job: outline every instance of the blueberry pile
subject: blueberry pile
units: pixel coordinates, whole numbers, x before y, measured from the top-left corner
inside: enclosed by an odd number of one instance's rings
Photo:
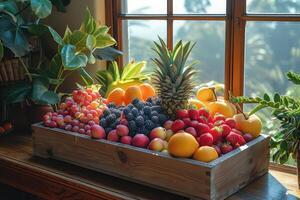
[[[130,104],[123,108],[123,113],[128,122],[128,126],[131,135],[134,135],[138,133],[148,135],[152,129],[164,125],[162,124],[170,118],[167,115],[163,114],[163,111],[160,105],[160,99],[156,98],[150,98],[145,102],[143,102],[138,99],[134,99],[131,104]]]
[[[103,127],[104,128],[106,133],[108,133],[112,130],[116,128],[116,126],[120,124],[120,119],[122,112],[123,108],[121,107],[117,108],[113,103],[109,103],[111,104],[108,104],[108,109],[104,110],[103,115],[100,120],[99,125]]]

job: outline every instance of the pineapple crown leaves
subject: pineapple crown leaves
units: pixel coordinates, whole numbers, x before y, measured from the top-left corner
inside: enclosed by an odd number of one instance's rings
[[[175,46],[172,52],[169,50],[166,44],[162,39],[163,38],[158,37],[160,42],[160,45],[156,42],[154,42],[156,48],[152,48],[156,52],[160,59],[156,58],[152,59],[152,61],[159,67],[154,70],[156,75],[158,75],[160,79],[165,79],[164,74],[166,74],[170,75],[171,81],[173,83],[179,82],[178,78],[181,74],[183,77],[187,76],[190,78],[194,76],[196,73],[196,69],[195,71],[194,67],[196,63],[192,63],[191,65],[186,65],[187,60],[195,44],[195,43],[191,45],[191,42],[188,42],[184,45],[181,39]]]

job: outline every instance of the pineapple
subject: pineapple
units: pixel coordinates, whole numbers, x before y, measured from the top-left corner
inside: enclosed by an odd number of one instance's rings
[[[117,88],[121,88],[125,90],[130,86],[136,85],[140,85],[149,79],[150,74],[143,72],[143,70],[146,66],[146,62],[145,61],[139,62],[135,62],[133,61],[128,64],[122,68],[118,66],[117,62],[113,61],[111,65],[109,65],[107,70],[102,70],[97,72],[96,75],[96,80],[101,84],[101,88],[100,92],[102,96],[107,97],[110,92],[114,89]]]
[[[195,64],[187,65],[186,64],[187,59],[192,49],[195,44],[188,42],[184,44],[180,40],[175,46],[172,52],[168,49],[164,41],[159,37],[160,44],[154,42],[156,47],[154,50],[157,54],[159,58],[152,59],[156,65],[152,77],[152,82],[156,89],[158,96],[161,100],[162,107],[166,112],[169,115],[173,118],[175,117],[177,109],[184,109],[188,108],[188,102],[193,92],[193,88],[195,87],[194,78],[196,71],[194,68]]]

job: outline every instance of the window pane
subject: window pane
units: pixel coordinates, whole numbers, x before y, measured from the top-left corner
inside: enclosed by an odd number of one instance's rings
[[[300,31],[300,23],[294,22],[247,22],[246,33],[246,46],[245,69],[245,94],[248,96],[262,96],[265,92],[270,94],[277,92],[298,97],[300,96],[300,87],[297,88],[286,79],[285,74],[290,71],[300,72],[300,39],[299,35]],[[279,129],[279,123],[271,118],[270,110],[262,110],[257,114],[262,118],[264,126],[264,133],[271,134]],[[246,110],[250,110],[253,106],[246,106]],[[290,162],[287,164],[295,164]]]
[[[293,14],[298,13],[299,15],[300,11],[300,0],[247,0],[247,12],[252,13],[274,13],[272,14],[280,13]]]
[[[152,1],[146,0],[122,0],[122,13],[131,14],[166,14],[167,12],[167,0],[150,0]]]
[[[124,60],[124,64],[132,60],[140,61],[144,60],[148,61],[147,67],[151,67],[152,63],[150,63],[150,59],[155,55],[154,51],[150,48],[153,48],[153,40],[157,41],[159,36],[166,40],[166,21],[160,20],[123,20],[123,40]]]
[[[226,0],[174,0],[174,14],[221,14],[225,14],[226,12]]]
[[[197,80],[199,84],[206,83],[213,80],[219,83],[224,83],[224,74],[225,52],[225,23],[221,22],[213,21],[215,22],[207,21],[174,21],[174,42],[181,40],[185,41],[189,40],[197,43],[196,44],[190,55],[189,61],[199,61],[198,65],[198,75]]]

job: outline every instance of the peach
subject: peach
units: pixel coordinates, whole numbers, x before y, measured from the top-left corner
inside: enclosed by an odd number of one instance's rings
[[[174,133],[172,130],[167,130],[166,132],[166,136],[165,140],[168,141],[169,141],[169,140]]]
[[[91,128],[91,137],[94,139],[104,139],[106,136],[105,130],[100,126],[98,125],[93,125]]]
[[[144,148],[148,146],[149,142],[149,138],[143,134],[138,134],[134,136],[132,140],[132,145],[135,146]]]
[[[170,130],[172,126],[173,122],[172,120],[169,120],[165,122],[163,126],[166,130]]]
[[[154,138],[149,144],[148,149],[155,151],[162,151],[164,148],[164,141],[162,139],[158,138]]]
[[[156,128],[155,128],[151,131],[149,136],[151,140],[155,138],[159,138],[163,140],[166,138],[166,129],[162,127],[158,127]]]
[[[122,142],[120,143],[131,145],[132,141],[132,137],[130,136],[123,136],[120,141]]]
[[[120,136],[122,137],[123,136],[127,136],[129,134],[129,130],[127,126],[123,125],[119,124],[121,125],[117,125],[116,129],[116,133]]]
[[[117,134],[117,130],[113,130],[109,132],[107,138],[107,140],[115,142],[118,142],[119,140],[119,135]]]

